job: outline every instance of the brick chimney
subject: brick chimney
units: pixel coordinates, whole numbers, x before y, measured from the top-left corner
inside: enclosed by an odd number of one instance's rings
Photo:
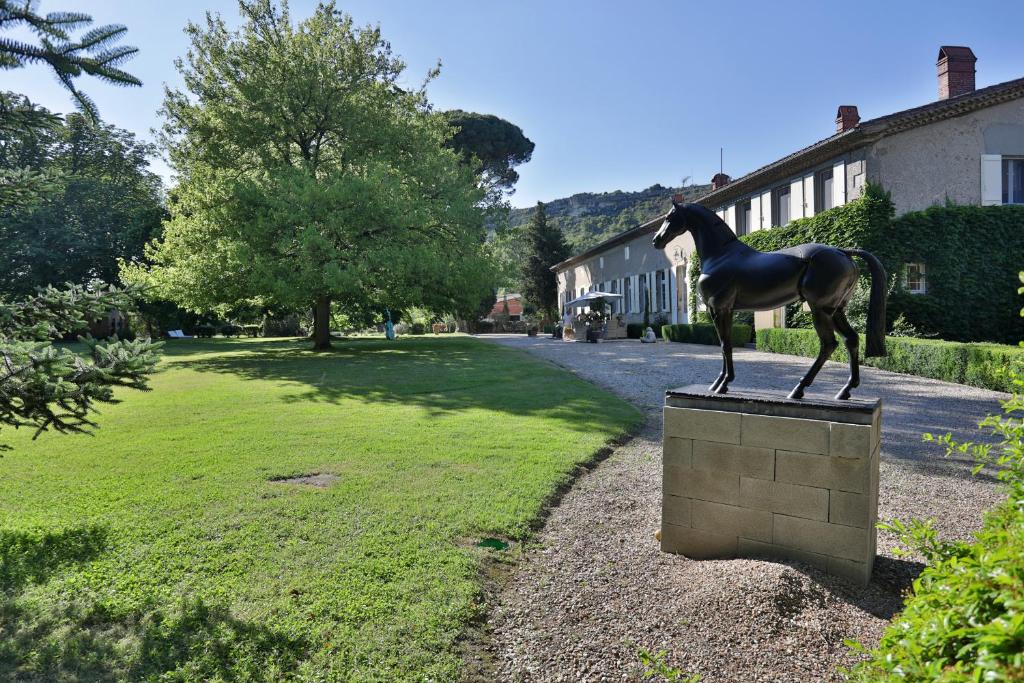
[[[836,132],[841,133],[851,130],[859,124],[860,119],[857,107],[853,105],[839,105],[836,118]]]
[[[726,174],[722,173],[718,173],[713,176],[711,181],[712,185],[712,192],[726,186],[730,183],[732,179]]]
[[[944,100],[973,92],[975,88],[975,68],[976,58],[970,47],[954,46],[941,46],[937,63],[939,99]]]

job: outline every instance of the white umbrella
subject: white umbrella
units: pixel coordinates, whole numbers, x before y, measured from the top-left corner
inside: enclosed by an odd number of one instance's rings
[[[599,299],[622,298],[623,294],[595,291],[590,291],[566,303],[565,306],[570,307],[581,307],[588,306],[595,300]]]

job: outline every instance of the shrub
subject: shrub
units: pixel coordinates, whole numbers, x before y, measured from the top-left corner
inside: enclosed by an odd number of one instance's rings
[[[628,323],[626,327],[626,337],[632,339],[640,339],[643,335],[645,328],[644,324],[634,323]]]
[[[715,327],[710,324],[698,323],[696,324],[686,324],[664,325],[661,329],[663,338],[667,341],[687,343],[716,345],[720,343]],[[734,347],[741,347],[750,341],[752,331],[750,325],[734,324],[732,330],[732,342]]]
[[[483,320],[478,322],[474,325],[475,329],[475,333],[480,334],[485,334],[494,332],[495,325],[493,321],[487,321]]]
[[[244,331],[241,326],[233,324],[226,324],[220,327],[221,334],[226,337],[238,337],[242,335]]]
[[[924,438],[946,445],[947,454],[968,454],[976,460],[975,475],[984,467],[992,468],[1008,490],[1008,499],[984,515],[983,526],[973,543],[942,541],[930,521],[915,520],[907,524],[895,520],[880,526],[896,533],[905,545],[925,556],[929,564],[917,579],[901,613],[888,626],[877,648],[867,653],[869,657],[847,672],[852,681],[999,681],[1024,680],[1024,602],[1024,459],[1024,373],[1011,370],[1008,380],[1015,394],[1003,404],[1003,416],[990,416],[980,423],[995,435],[997,444],[954,443],[949,434],[937,438],[926,434]],[[860,644],[850,643],[856,650],[866,652]]]
[[[543,326],[542,333],[545,334],[552,334],[555,327],[551,324],[546,324]]]
[[[203,323],[195,326],[195,336],[202,338],[212,338],[216,332],[216,328],[213,324]]]
[[[425,323],[421,322],[414,322],[410,327],[410,333],[413,335],[421,335],[425,334],[426,328]]]
[[[1013,369],[1024,367],[1024,348],[993,344],[979,344],[907,337],[886,337],[888,356],[862,359],[862,363],[886,370],[1001,391],[1012,390],[1010,374]],[[815,358],[819,349],[819,340],[814,330],[769,328],[756,331],[756,340],[758,350]],[[849,356],[841,343],[831,359],[847,363]],[[864,347],[862,335],[861,351]]]
[[[262,333],[264,337],[296,337],[304,335],[298,315],[292,314],[277,317],[269,315],[264,317],[262,325]]]

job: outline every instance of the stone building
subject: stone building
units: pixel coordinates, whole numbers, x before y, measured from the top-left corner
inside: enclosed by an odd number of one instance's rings
[[[838,106],[835,134],[734,180],[722,172],[713,178],[711,191],[697,201],[715,211],[739,235],[784,224],[843,204],[859,196],[866,182],[878,184],[890,192],[898,214],[948,202],[978,205],[1024,203],[1024,78],[975,89],[975,54],[967,47],[944,46],[938,51],[938,101],[862,122],[856,105]],[[626,294],[617,311],[633,323],[642,320],[645,304],[671,322],[688,322],[686,270],[693,247],[689,234],[679,237],[662,250],[655,250],[650,242],[662,219],[657,217],[556,265],[560,303],[593,288]],[[926,292],[926,264],[908,264],[910,286]],[[784,317],[777,311],[757,315],[758,327],[782,324]]]

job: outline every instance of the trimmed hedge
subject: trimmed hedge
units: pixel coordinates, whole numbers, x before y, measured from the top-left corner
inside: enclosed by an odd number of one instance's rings
[[[666,341],[698,344],[719,345],[719,339],[714,325],[698,323],[699,324],[684,324],[664,325],[661,329],[662,336]],[[741,324],[734,324],[732,328],[732,342],[734,347],[741,347],[751,341],[752,326]]]
[[[415,335],[421,335],[425,334],[426,330],[426,325],[421,322],[414,322],[410,327],[410,334]]]
[[[863,364],[891,371],[1006,392],[1011,390],[1010,367],[1024,368],[1024,348],[991,344],[978,344],[906,337],[886,337],[888,356],[862,359]],[[756,345],[759,350],[814,358],[819,351],[819,340],[815,330],[770,328],[756,331]],[[831,359],[848,363],[848,354],[841,343]],[[864,347],[862,335],[861,353]]]
[[[643,335],[645,326],[643,324],[635,323],[628,323],[626,327],[626,337],[632,339],[640,339]]]
[[[893,218],[893,206],[889,195],[877,185],[868,184],[862,197],[809,218],[795,219],[786,226],[756,231],[739,239],[759,251],[771,251],[811,242],[846,248],[864,248],[881,260],[892,284],[887,305],[887,324],[902,314],[919,333],[951,340],[1014,343],[1024,338],[1024,318],[1017,316],[1017,274],[1024,249],[1024,206],[937,206]],[[911,294],[902,287],[906,266],[910,262],[924,262],[926,270],[927,294]],[[697,310],[699,259],[693,255],[689,275],[691,290],[690,310]],[[866,281],[866,269],[862,268],[862,279]]]

